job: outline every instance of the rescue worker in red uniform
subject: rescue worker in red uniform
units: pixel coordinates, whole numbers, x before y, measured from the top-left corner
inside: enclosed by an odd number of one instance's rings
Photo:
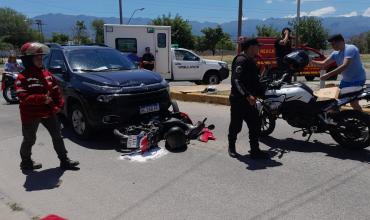
[[[24,44],[21,49],[22,60],[25,70],[20,73],[15,83],[16,91],[20,101],[19,105],[22,124],[23,141],[21,145],[20,154],[22,160],[20,166],[22,170],[29,170],[40,169],[42,165],[31,160],[31,150],[36,140],[36,133],[40,123],[47,129],[51,136],[54,147],[60,161],[60,167],[63,169],[78,169],[79,162],[70,160],[67,156],[67,152],[61,134],[60,125],[56,114],[62,109],[64,102],[58,86],[55,79],[47,70],[43,69],[43,55],[49,54],[49,49],[46,45],[35,42]]]

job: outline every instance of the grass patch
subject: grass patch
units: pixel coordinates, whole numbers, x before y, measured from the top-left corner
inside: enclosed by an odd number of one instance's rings
[[[217,60],[221,60],[228,63],[229,64],[231,64],[233,59],[234,59],[235,55],[227,55],[223,56],[218,55],[214,56],[203,56],[203,58],[208,59]]]
[[[370,69],[370,54],[362,54],[361,57],[361,59],[366,69]]]
[[[7,203],[7,204],[11,209],[13,211],[23,211],[23,209],[19,204],[15,203]]]

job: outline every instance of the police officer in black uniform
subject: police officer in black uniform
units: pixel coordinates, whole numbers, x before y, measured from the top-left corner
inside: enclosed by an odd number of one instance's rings
[[[249,129],[250,149],[250,155],[252,159],[269,159],[269,154],[260,150],[259,145],[259,138],[261,130],[261,120],[256,105],[256,97],[263,97],[265,90],[259,80],[259,70],[257,66],[255,58],[259,51],[259,44],[256,38],[241,41],[241,49],[243,53],[235,57],[232,64],[232,76],[231,78],[232,86],[230,98],[231,110],[231,122],[230,122],[228,138],[229,144],[229,155],[234,158],[239,156],[236,151],[235,143],[236,143],[238,133],[240,133],[242,126],[244,120],[247,124]]]

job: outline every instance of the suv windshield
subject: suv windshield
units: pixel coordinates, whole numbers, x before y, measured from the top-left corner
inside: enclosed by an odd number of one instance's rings
[[[74,50],[66,52],[66,57],[69,64],[73,71],[82,72],[97,72],[113,70],[128,70],[135,69],[135,65],[119,52],[113,49],[84,49],[80,50]]]

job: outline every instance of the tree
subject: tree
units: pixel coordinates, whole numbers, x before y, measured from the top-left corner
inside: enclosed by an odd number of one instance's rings
[[[306,44],[311,47],[313,48],[320,49],[326,49],[327,46],[326,41],[328,37],[328,32],[323,26],[322,21],[320,18],[314,17],[304,17],[300,19],[299,28],[295,19],[289,23],[293,30],[297,30],[297,26],[299,29],[299,35],[300,39],[299,39],[301,44]]]
[[[15,47],[21,47],[25,43],[31,41],[35,41],[40,40],[40,35],[36,31],[31,28],[31,23],[27,21],[27,17],[24,15],[12,9],[8,8],[0,8],[0,38],[2,38],[2,42],[13,45]]]
[[[359,49],[361,53],[369,53],[370,51],[370,31],[369,31],[353,37],[350,39],[349,43],[351,43],[357,46]]]
[[[87,32],[87,29],[85,24],[84,21],[80,21],[78,20],[72,30],[73,32],[73,40],[78,44],[86,44],[91,43],[91,41]]]
[[[211,50],[213,55],[215,55],[216,49],[216,45],[224,39],[227,39],[227,35],[223,32],[222,28],[219,25],[215,28],[210,28],[210,27],[202,29],[201,31],[204,35],[201,40],[202,41],[200,50],[201,49],[207,49]]]
[[[95,31],[95,43],[99,43],[100,44],[104,43],[104,22],[105,24],[104,20],[100,19],[96,19],[92,22],[92,26]]]
[[[163,15],[151,21],[152,26],[153,25],[158,25],[171,26],[171,38],[172,44],[177,44],[181,47],[192,49],[194,48],[194,39],[191,32],[192,28],[188,21],[184,20],[181,16],[177,15],[173,18],[172,19],[171,14],[167,15],[169,16]]]
[[[51,42],[52,42],[60,44],[67,44],[69,40],[69,36],[65,34],[53,32],[52,35]]]
[[[231,39],[230,35],[226,33],[224,33],[224,37],[216,44],[216,49],[221,50],[235,50],[235,44]]]
[[[269,26],[265,25],[259,26],[260,25],[256,26],[257,34],[258,37],[279,37],[280,33],[273,27],[270,24]]]

